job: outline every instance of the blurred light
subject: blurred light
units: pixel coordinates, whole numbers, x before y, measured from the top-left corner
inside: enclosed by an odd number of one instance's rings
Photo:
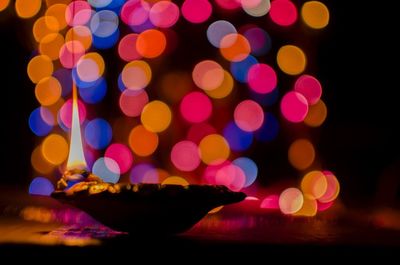
[[[181,7],[181,11],[184,18],[188,21],[192,23],[200,23],[204,22],[211,16],[212,12],[212,6],[209,2],[208,0],[185,0],[182,5]]]
[[[236,0],[215,0],[218,5],[222,8],[226,10],[233,10],[238,9],[241,5],[240,6],[240,1]]]
[[[29,194],[34,195],[50,196],[53,191],[54,191],[54,187],[52,183],[46,178],[42,177],[35,177],[30,184],[29,189]]]
[[[236,151],[244,151],[248,149],[251,145],[253,141],[253,133],[244,131],[237,126],[234,122],[231,122],[224,128],[223,133],[224,137],[228,143],[231,150]]]
[[[250,53],[251,50],[250,45],[248,41],[243,35],[235,33],[230,33],[232,34],[228,34],[222,38],[220,45],[220,51],[222,56],[227,60],[231,62],[236,62],[244,60]]]
[[[92,16],[92,12],[94,12],[91,8],[91,6],[86,2],[88,1],[72,1],[67,7],[65,14],[65,18],[68,25],[71,26],[84,25],[88,23]]]
[[[244,187],[246,179],[245,173],[243,171],[240,167],[232,164],[230,164],[225,166],[218,170],[216,174],[215,179],[217,185],[223,185],[227,187],[231,190],[234,191],[238,191],[242,189]]]
[[[277,76],[274,69],[268,65],[259,63],[253,65],[249,68],[247,78],[249,86],[252,90],[258,93],[262,93],[263,94],[272,92],[276,87],[277,85]]]
[[[299,47],[292,45],[285,45],[280,48],[277,54],[277,62],[280,69],[285,73],[289,75],[297,75],[302,73],[305,69],[307,61],[304,53]]]
[[[314,161],[315,157],[315,152],[313,144],[308,140],[306,139],[298,139],[293,142],[290,146],[288,152],[288,157],[289,161],[293,167],[299,170],[304,170],[311,166]]]
[[[315,77],[308,75],[302,75],[297,79],[295,83],[294,90],[302,94],[307,100],[309,104],[309,105],[313,105],[317,103],[319,100],[322,94],[322,88],[320,82]]]
[[[91,83],[91,85],[86,87],[79,87],[79,94],[82,99],[85,103],[92,104],[98,103],[98,102],[102,101],[105,96],[107,92],[107,84],[104,78],[100,77],[97,81]]]
[[[248,29],[242,34],[246,37],[250,44],[251,49],[251,53],[256,56],[262,56],[266,54],[270,51],[271,47],[271,38],[267,32],[263,29],[259,27],[252,27]]]
[[[93,53],[88,53],[82,56],[77,63],[76,70],[78,76],[81,81],[85,82],[93,82],[97,80],[102,76],[104,72],[105,66],[104,60],[100,54],[96,52],[91,52]]]
[[[237,166],[242,169],[246,177],[246,179],[243,187],[247,187],[253,184],[255,181],[257,177],[258,173],[258,168],[255,162],[249,158],[245,157],[239,157],[232,162],[232,164]]]
[[[66,128],[71,128],[72,118],[72,99],[68,99],[64,104],[59,111],[59,115],[60,119],[64,126],[68,127]],[[79,120],[81,125],[83,124],[86,118],[86,108],[84,104],[79,99],[78,101]]]
[[[60,68],[53,73],[53,77],[55,77],[59,82],[62,88],[62,96],[64,97],[68,96],[72,89],[72,79],[71,70],[63,68]]]
[[[138,125],[132,129],[129,135],[128,142],[129,140],[129,145],[132,150],[136,155],[144,157],[148,156],[154,153],[158,146],[159,140],[158,135],[155,133],[147,130],[144,126],[140,125]]]
[[[250,15],[254,17],[260,17],[265,15],[269,12],[271,7],[270,0],[241,0],[242,7],[245,12]]]
[[[328,183],[327,179],[323,173],[324,172],[318,171],[311,171],[304,176],[301,182],[301,188],[304,194],[309,195],[316,199],[318,199],[322,197],[326,192],[328,187]]]
[[[118,15],[112,11],[108,10],[103,10],[96,12],[92,17],[90,21],[90,28],[93,35],[104,38],[110,37],[115,31],[117,31],[119,23]]]
[[[95,149],[102,149],[108,146],[112,139],[112,129],[110,125],[106,120],[99,118],[90,121],[86,124],[85,131],[84,130],[85,141],[89,146]]]
[[[220,20],[216,21],[211,24],[210,25],[207,30],[207,37],[209,41],[214,47],[219,48],[221,47],[221,42],[224,37],[229,34],[236,33],[237,33],[237,31],[233,24],[225,20]]]
[[[61,47],[59,57],[61,64],[66,68],[70,69],[74,67],[79,60],[81,56],[83,56],[85,52],[85,49],[81,42],[77,40],[71,40],[73,41],[68,41]]]
[[[267,209],[279,209],[279,196],[277,195],[267,195],[263,200],[260,205],[260,208]]]
[[[149,3],[145,2],[146,1],[128,0],[122,7],[120,17],[121,15],[121,20],[126,24],[130,26],[136,26],[144,24],[147,20],[149,16],[150,7]]]
[[[259,104],[254,101],[250,100],[244,100],[237,105],[234,112],[234,119],[237,126],[244,131],[251,132],[255,131],[261,127],[264,121],[264,113],[262,108]]]
[[[161,132],[167,129],[171,122],[172,118],[172,113],[168,105],[161,101],[156,100],[148,103],[143,109],[141,116],[141,121],[147,130],[154,132]]]
[[[318,206],[317,205],[317,201],[311,196],[307,194],[305,194],[304,197],[304,201],[302,206],[300,210],[293,214],[296,216],[303,216],[312,217],[316,215],[317,213]]]
[[[67,25],[65,14],[67,7],[67,5],[61,3],[57,3],[48,7],[45,13],[45,17],[53,17],[57,20],[58,24],[58,30],[63,30]]]
[[[41,151],[44,158],[50,163],[54,165],[59,165],[63,163],[67,158],[68,154],[68,144],[65,138],[60,135],[56,134],[51,134],[45,138],[41,146]]]
[[[165,185],[175,185],[188,186],[189,184],[189,182],[183,178],[181,177],[176,176],[172,176],[167,178],[160,184]]]
[[[124,66],[121,76],[123,84],[125,85],[127,89],[134,90],[140,90],[144,88],[150,83],[152,76],[151,68],[150,67],[147,62],[140,60],[137,60],[130,62]]]
[[[314,29],[321,29],[327,26],[329,22],[329,18],[330,16],[329,11],[325,4],[321,2],[317,1],[311,1],[304,3],[302,7],[301,12],[302,17],[305,24]]]
[[[264,121],[260,129],[258,129],[255,133],[255,138],[261,141],[268,142],[273,140],[277,137],[279,130],[279,123],[275,116],[271,113],[265,113],[264,116]]]
[[[280,96],[279,90],[277,86],[272,92],[264,94],[262,94],[255,92],[252,90],[248,91],[250,92],[250,97],[264,107],[274,106]]]
[[[214,214],[220,211],[224,206],[223,205],[218,207],[217,207],[209,211],[208,214]]]
[[[172,162],[176,168],[182,171],[186,172],[195,170],[199,165],[200,163],[200,158],[198,146],[194,143],[193,142],[184,140],[177,143],[173,146],[170,157]]]
[[[211,116],[212,112],[212,103],[208,97],[204,94],[196,91],[197,92],[192,92],[185,95],[180,104],[180,110],[181,114],[186,121],[193,123],[200,123],[205,121]]]
[[[136,47],[136,43],[138,36],[138,34],[131,33],[133,34],[128,34],[123,37],[120,41],[118,47],[118,53],[121,59],[128,62],[142,58],[141,57],[141,56],[137,50]]]
[[[93,39],[91,30],[88,27],[80,25],[72,27],[68,30],[65,36],[65,42],[69,42],[74,40],[80,42],[84,49],[87,50],[91,47]]]
[[[309,106],[309,109],[307,115],[304,120],[304,123],[311,127],[317,127],[321,125],[325,120],[327,116],[327,108],[325,104],[322,100],[319,100],[316,104]]]
[[[54,165],[50,163],[44,158],[41,150],[41,146],[37,146],[33,151],[31,155],[31,164],[34,169],[41,174],[47,174],[51,173],[54,168]]]
[[[29,117],[29,126],[31,130],[35,135],[40,136],[44,136],[50,133],[53,128],[53,126],[52,125],[47,123],[42,117],[41,112],[41,107],[39,107],[32,111],[32,112]]]
[[[95,8],[101,8],[106,7],[114,0],[87,0],[90,5]]]
[[[46,77],[42,79],[36,84],[35,91],[35,95],[40,104],[44,106],[47,106],[55,104],[60,98],[61,96],[61,85],[57,79],[51,76],[50,77]]]
[[[243,60],[238,62],[232,62],[231,65],[230,70],[232,74],[236,80],[242,83],[247,83],[248,81],[248,73],[250,69],[252,66],[257,64],[258,62],[256,58],[250,55]]]
[[[280,194],[279,199],[279,207],[282,213],[287,214],[293,214],[297,212],[302,208],[304,200],[303,195],[299,189],[295,188],[290,188],[286,189]]]
[[[130,150],[126,145],[117,143],[113,143],[115,144],[112,144],[106,149],[105,154],[105,158],[110,158],[114,160],[118,165],[121,174],[123,174],[127,172],[131,167],[133,162],[133,156]]]
[[[197,144],[199,144],[202,139],[206,136],[211,134],[215,134],[216,132],[215,128],[210,125],[211,124],[205,123],[192,124],[188,131],[187,135],[187,139]]]
[[[191,77],[187,72],[176,71],[167,73],[161,77],[161,92],[163,97],[171,103],[176,103],[180,101],[186,93],[190,90],[192,86]]]
[[[231,75],[226,71],[224,71],[224,79],[220,86],[212,90],[205,90],[208,96],[217,99],[225,98],[226,97],[232,92],[234,84],[234,81]]]
[[[42,0],[16,0],[15,3],[15,10],[18,16],[25,19],[30,18],[34,16],[38,13],[41,8]]]
[[[325,211],[329,209],[334,203],[334,201],[329,202],[325,203],[323,203],[319,201],[317,201],[317,208],[319,212]]]
[[[33,57],[29,62],[27,68],[27,72],[30,79],[33,83],[37,83],[44,78],[47,77],[51,76],[53,72],[53,65],[52,61],[48,56],[44,55],[40,55]]]
[[[40,42],[43,38],[49,34],[54,33],[58,33],[59,27],[59,26],[58,22],[56,18],[52,16],[47,16],[45,17],[41,17],[36,20],[33,26],[32,31],[34,37],[37,42]]]
[[[10,0],[0,0],[0,12],[6,9],[8,6],[10,2]]]
[[[136,41],[136,49],[138,53],[142,56],[146,58],[155,58],[159,56],[165,51],[167,43],[167,40],[163,32],[160,31],[155,29],[149,29],[140,33]]]
[[[64,102],[63,98],[60,98],[56,103],[50,106],[46,107],[41,107],[41,114],[43,119],[47,124],[52,125],[57,125],[58,113]]]
[[[134,184],[139,183],[143,183],[143,181],[145,177],[150,171],[154,171],[155,169],[153,165],[148,163],[139,163],[141,164],[136,164],[131,171],[130,176],[130,182]],[[150,182],[156,183],[160,182],[158,176],[155,176],[157,177]]]
[[[288,121],[295,123],[302,122],[305,118],[308,112],[308,103],[305,97],[301,94],[297,92],[291,91],[286,94],[282,99],[280,106],[282,114]]]
[[[295,23],[297,19],[298,15],[297,9],[296,7],[291,1],[287,0],[275,0],[271,2],[271,6],[269,14],[272,21],[278,25],[283,26],[289,26]]]
[[[97,48],[98,49],[108,49],[114,47],[114,45],[118,42],[120,35],[120,33],[119,28],[116,28],[116,29],[110,36],[104,37],[97,35],[92,34],[93,40],[93,47]]]
[[[205,183],[215,185],[216,183],[216,175],[219,170],[226,166],[230,165],[231,163],[230,161],[226,160],[220,164],[212,165],[208,165],[205,169],[203,173],[203,180]]]
[[[179,8],[176,4],[169,1],[159,1],[152,6],[149,13],[149,17],[152,24],[158,27],[163,28],[167,28],[171,27],[178,21],[179,17]]]
[[[54,61],[59,59],[59,52],[64,43],[64,37],[60,34],[56,33],[52,33],[47,35],[40,40],[39,48],[39,52],[43,55],[47,55],[48,57]]]
[[[148,96],[146,92],[147,91],[141,90],[137,91],[126,89],[121,93],[119,101],[119,105],[121,110],[126,116],[131,117],[137,117],[141,115],[143,109],[148,102],[149,100]]]
[[[230,150],[229,145],[225,139],[225,138],[218,134],[210,134],[203,138],[199,144],[199,148],[202,161],[206,164],[211,165],[220,164],[227,160],[230,154]]]
[[[120,170],[117,162],[111,158],[107,157],[102,157],[98,159],[97,159],[93,166],[92,171],[96,176],[100,177],[103,181],[111,183],[117,183],[120,177]]]
[[[336,177],[332,172],[328,171],[324,171],[321,173],[323,173],[326,179],[327,183],[327,187],[326,191],[322,196],[318,198],[318,201],[322,203],[328,203],[334,201],[337,197],[339,193],[340,189],[340,185],[339,182]]]
[[[196,64],[193,70],[192,75],[193,80],[196,85],[200,88],[204,90],[213,90],[219,87],[223,83],[224,79],[224,71],[222,67],[216,62],[211,60],[205,60]]]

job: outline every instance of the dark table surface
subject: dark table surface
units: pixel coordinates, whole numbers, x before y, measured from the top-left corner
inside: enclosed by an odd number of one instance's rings
[[[196,259],[219,257],[227,260],[246,259],[246,260],[272,257],[293,258],[300,256],[314,257],[325,256],[335,257],[345,255],[365,257],[374,256],[390,257],[399,255],[400,245],[400,212],[393,209],[378,209],[362,210],[348,209],[339,202],[332,208],[311,218],[283,216],[279,213],[259,209],[257,201],[245,201],[238,204],[227,206],[218,213],[208,215],[191,229],[183,234],[171,236],[139,236],[116,232],[99,225],[88,216],[76,209],[71,209],[50,198],[33,197],[20,190],[1,188],[0,203],[0,256],[8,255],[18,257],[73,257],[77,255],[93,258],[110,258],[123,260],[127,257],[146,256],[151,259],[175,260],[179,257],[196,257]]]

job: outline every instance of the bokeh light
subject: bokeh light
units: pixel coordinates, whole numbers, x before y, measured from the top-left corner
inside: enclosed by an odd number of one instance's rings
[[[314,161],[315,157],[315,152],[313,144],[308,140],[306,139],[298,139],[293,142],[290,146],[288,152],[288,159],[292,166],[299,170],[304,170],[311,166]]]
[[[171,122],[172,118],[172,113],[168,105],[161,101],[157,100],[152,101],[145,105],[141,114],[141,121],[145,128],[150,131],[155,132],[161,132],[167,129]]]
[[[305,70],[307,61],[306,62],[306,57],[304,53],[299,47],[292,45],[285,45],[280,48],[277,54],[277,62],[280,69],[285,73],[289,75],[296,75],[300,74]]]
[[[230,33],[232,34],[228,34],[223,37],[220,43],[220,51],[222,56],[227,60],[231,62],[236,62],[244,60],[250,53],[251,49],[250,45],[247,39],[243,35],[235,33]]]
[[[234,87],[234,81],[230,73],[226,71],[224,71],[224,79],[220,86],[212,90],[205,90],[208,96],[217,99],[221,99],[227,97],[232,91]]]
[[[39,146],[35,147],[31,155],[31,164],[32,166],[38,173],[43,174],[47,174],[51,173],[54,169],[54,165],[49,162],[44,158],[42,152],[40,144]]]
[[[137,50],[136,48],[136,44],[138,36],[138,34],[133,33],[125,35],[122,39],[121,37],[121,39],[118,46],[118,53],[121,59],[128,62],[135,60],[137,60],[141,58],[141,56]]]
[[[329,13],[329,9],[322,2],[316,1],[309,1],[305,3],[304,3],[301,9],[301,15],[304,22],[310,27],[314,29],[320,29],[324,28],[328,25],[329,21],[330,14]]]
[[[189,184],[189,182],[183,178],[181,177],[176,176],[172,176],[167,178],[160,184],[165,185],[173,185],[188,186]]]
[[[45,138],[42,143],[41,147],[41,151],[44,158],[50,163],[54,165],[59,165],[63,163],[67,158],[68,154],[68,144],[66,140],[63,136],[56,134],[51,134]]]
[[[81,1],[77,0],[79,1],[73,1],[70,3],[68,5],[65,12],[65,17],[66,21],[69,26],[74,26],[83,25],[87,24],[92,16],[92,11],[91,7],[87,1]]]
[[[47,77],[51,76],[54,70],[52,61],[48,56],[44,55],[39,55],[34,57],[29,61],[27,69],[27,72],[30,79],[33,83],[37,83],[44,78]]]
[[[222,67],[216,62],[211,60],[204,60],[195,65],[192,73],[192,77],[195,84],[200,88],[204,90],[213,90],[219,87],[223,83],[224,79],[224,71]]]
[[[298,12],[296,6],[289,0],[275,0],[271,2],[271,5],[269,13],[271,20],[278,25],[286,27],[286,26],[290,26],[294,24],[296,21],[298,17]]]
[[[113,183],[117,183],[120,177],[120,171],[119,166],[117,162],[111,158],[107,157],[102,157],[98,159],[97,159],[95,163],[93,164],[92,171],[96,176],[100,177],[103,181]]]
[[[0,12],[6,9],[8,6],[10,2],[10,0],[0,0]]]
[[[18,16],[25,19],[30,18],[36,15],[39,11],[41,7],[42,1],[43,0],[16,0],[15,3],[15,9]]]
[[[264,119],[264,113],[262,108],[259,104],[254,101],[250,100],[244,100],[237,105],[234,111],[234,119],[237,126],[244,131],[251,132],[255,131],[261,127],[263,123]]]
[[[39,42],[45,37],[50,34],[54,33],[58,33],[59,29],[59,24],[56,18],[52,16],[44,16],[46,17],[41,17],[37,19],[34,23],[32,31],[34,37],[37,42]]]
[[[255,91],[255,92],[264,94],[265,93],[269,93],[273,91],[276,87],[277,85],[277,77],[275,72],[273,68],[266,64],[253,64],[248,71],[247,80],[250,88]]]
[[[304,194],[312,196],[314,199],[318,199],[322,197],[326,192],[328,187],[328,182],[326,177],[323,172],[319,171],[311,171],[304,176],[301,182],[301,188]]]
[[[56,4],[50,5],[47,9],[45,13],[45,17],[52,17],[56,19],[58,23],[58,30],[63,30],[67,25],[65,15],[67,7],[68,6],[62,3],[58,3]]]
[[[308,112],[308,103],[305,97],[301,94],[297,92],[291,91],[286,94],[282,99],[280,107],[281,109],[282,115],[289,121],[295,123],[302,122],[305,118]]]
[[[302,208],[304,200],[303,194],[302,193],[299,189],[295,188],[287,188],[280,194],[279,199],[279,207],[282,213],[287,214],[293,214],[297,212]]]
[[[60,99],[62,90],[61,89],[61,85],[57,79],[53,77],[49,76],[51,77],[46,77],[42,79],[36,84],[35,91],[35,95],[37,99],[41,105],[46,106],[52,105],[58,101]]]
[[[248,81],[248,73],[251,67],[257,64],[258,64],[258,62],[256,58],[250,55],[249,56],[244,59],[244,60],[237,62],[232,62],[231,65],[230,70],[232,74],[236,80],[242,83],[247,83]]]
[[[50,196],[50,194],[54,191],[54,187],[52,183],[47,178],[41,177],[37,177],[33,179],[29,186],[29,194],[34,195]]]
[[[131,167],[133,162],[133,156],[130,150],[126,145],[117,143],[113,143],[115,144],[112,144],[106,149],[105,154],[105,158],[110,158],[116,162],[120,171],[121,175],[127,172]]]
[[[280,196],[272,194],[274,195],[269,195],[265,197],[262,201],[260,205],[260,208],[267,209],[280,209],[279,204],[279,197]]]
[[[251,48],[251,54],[255,55],[256,56],[261,56],[267,54],[270,50],[272,46],[272,41],[270,35],[263,29],[262,28],[253,26],[245,30],[243,34],[248,40],[250,44]]]
[[[225,138],[218,134],[211,134],[204,137],[200,142],[199,147],[201,159],[204,163],[209,165],[212,164],[220,164],[227,160],[230,154],[230,150],[229,145],[225,139]]]
[[[31,130],[35,135],[40,136],[44,136],[50,133],[53,128],[52,124],[47,123],[45,119],[43,118],[42,113],[41,107],[39,107],[32,111],[29,117],[29,126]]]
[[[98,53],[92,52],[94,53],[88,53],[82,56],[77,63],[76,69],[79,79],[83,81],[84,82],[93,82],[97,80],[103,75],[105,68],[105,64],[103,59],[101,55]]]
[[[255,181],[257,177],[258,173],[258,168],[256,164],[252,159],[245,157],[239,157],[232,162],[232,164],[237,166],[242,169],[244,173],[246,178],[245,182],[243,186],[247,187],[253,184]]]
[[[190,141],[184,140],[186,141],[181,141],[175,144],[172,149],[170,157],[173,164],[176,168],[182,171],[186,172],[195,170],[199,165],[200,163],[200,156],[198,146],[194,143]]]
[[[237,33],[237,31],[234,25],[228,21],[224,20],[219,20],[210,24],[207,30],[207,37],[210,43],[215,47],[220,48],[222,39],[228,34]]]
[[[105,120],[100,118],[96,118],[88,122],[85,127],[84,134],[85,138],[85,142],[91,147],[95,149],[102,149],[108,146],[111,141],[112,137],[112,129],[109,123]]]
[[[234,191],[238,191],[240,190],[244,187],[246,179],[245,173],[243,171],[240,167],[233,164],[230,164],[225,166],[218,170],[215,177],[215,181],[217,185],[223,185],[227,187],[231,190]]]
[[[146,58],[154,58],[159,56],[163,53],[166,48],[167,42],[167,40],[163,32],[160,31],[155,29],[149,29],[139,34],[139,35],[136,41],[136,49],[138,53],[142,56]]]
[[[205,121],[211,116],[212,112],[212,104],[209,98],[204,94],[200,92],[193,92],[186,94],[182,100],[180,106],[180,111],[183,118],[187,121],[193,123],[200,123]]]
[[[296,216],[303,216],[312,217],[316,215],[317,213],[318,208],[317,201],[311,196],[307,194],[306,193],[303,197],[304,199],[303,204],[300,210],[293,214]]]
[[[64,42],[64,37],[60,34],[56,33],[52,33],[47,35],[40,40],[39,49],[40,54],[45,55],[46,55],[51,59],[54,61],[59,59],[59,51],[62,46],[63,46]]]
[[[151,69],[147,62],[140,60],[136,60],[131,62],[130,62],[124,66],[123,70],[121,75],[122,81],[126,88],[132,90],[139,90],[144,88],[150,83],[152,75]]]
[[[316,104],[319,100],[322,94],[322,87],[319,81],[315,77],[308,75],[302,75],[297,79],[295,83],[294,90],[302,94],[307,100],[310,106]]]
[[[132,150],[136,155],[144,157],[148,156],[154,153],[158,146],[159,140],[158,135],[155,133],[147,130],[144,126],[140,125],[138,125],[132,129],[129,135],[129,145]]]
[[[149,18],[152,24],[158,27],[163,28],[167,28],[171,27],[178,21],[179,17],[179,8],[175,3],[168,1],[159,1],[153,5],[150,10],[149,14]]]
[[[84,49],[87,50],[91,47],[93,40],[91,30],[86,26],[79,25],[73,27],[68,30],[65,36],[65,41],[68,42],[72,41],[76,41],[80,42]]]
[[[184,18],[188,21],[192,23],[200,23],[204,22],[211,16],[212,10],[212,6],[208,0],[185,0],[181,7],[181,11]]]
[[[276,117],[271,113],[265,113],[264,116],[264,121],[260,129],[258,129],[255,133],[255,138],[261,141],[268,142],[274,140],[277,136],[279,132],[279,123]]]
[[[336,177],[332,172],[328,171],[324,171],[321,173],[323,173],[326,179],[327,183],[327,187],[326,191],[322,196],[318,198],[318,201],[322,203],[327,203],[331,202],[336,199],[338,195],[340,190],[340,186],[339,182]]]
[[[199,144],[202,139],[206,136],[211,134],[215,134],[216,133],[216,129],[214,127],[207,123],[198,123],[191,125],[191,126],[188,131],[187,135],[187,139],[197,144]]]
[[[270,0],[243,0],[239,1],[241,2],[243,10],[248,14],[254,17],[260,17],[265,15],[270,11],[271,5]]]
[[[121,93],[119,101],[119,105],[121,110],[126,116],[131,117],[136,117],[140,116],[144,107],[145,107],[149,100],[147,93],[143,90],[137,91],[126,89]]]
[[[236,151],[244,151],[250,148],[250,147],[253,142],[253,134],[254,133],[245,131],[238,127],[235,122],[231,122],[224,128],[223,133],[224,137],[228,143],[231,150]]]
[[[85,48],[82,43],[78,40],[70,40],[72,41],[67,41],[61,48],[60,50],[59,57],[60,62],[65,68],[72,69],[76,64],[79,60],[81,56],[83,56],[85,52]]]
[[[61,122],[62,122],[62,124],[68,128],[71,128],[72,118],[72,108],[73,102],[72,104],[72,99],[68,99],[63,105],[60,109],[58,114]],[[79,120],[81,125],[83,124],[86,118],[86,108],[83,102],[79,100],[78,101],[78,110]]]
[[[309,107],[309,109],[307,115],[304,120],[304,123],[311,127],[317,127],[322,125],[325,120],[327,116],[327,108],[325,104],[321,99],[317,103]]]

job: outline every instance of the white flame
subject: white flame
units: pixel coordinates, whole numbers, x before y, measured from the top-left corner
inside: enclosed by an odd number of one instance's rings
[[[87,165],[84,154],[83,149],[79,116],[78,104],[77,93],[77,89],[75,83],[73,85],[73,92],[72,115],[72,122],[71,127],[70,144],[69,153],[67,165],[67,170],[75,169],[79,168],[80,169],[87,169]]]

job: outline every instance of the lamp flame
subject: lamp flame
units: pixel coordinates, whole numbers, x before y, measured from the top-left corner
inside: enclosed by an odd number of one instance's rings
[[[67,164],[67,170],[78,169],[87,169],[87,165],[83,150],[83,146],[82,142],[79,115],[78,104],[78,100],[76,84],[73,82],[73,92],[72,115],[72,119],[70,139],[70,143],[69,154]]]

